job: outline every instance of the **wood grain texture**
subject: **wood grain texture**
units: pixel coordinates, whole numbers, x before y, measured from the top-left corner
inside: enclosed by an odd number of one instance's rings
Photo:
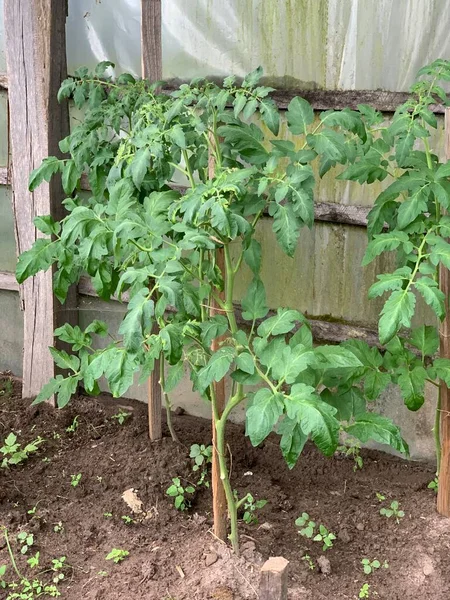
[[[440,410],[440,438],[441,456],[439,474],[439,481],[437,501],[437,509],[439,513],[450,518],[450,391],[444,381],[440,381],[439,400],[438,410]],[[439,270],[439,286],[445,297],[445,319],[440,325],[440,357],[450,359],[450,314],[449,310],[450,280],[450,271],[441,264]],[[450,161],[450,109],[447,108],[445,114],[445,158]]]
[[[6,167],[0,167],[0,185],[7,185],[11,183],[11,181],[10,170]]]
[[[0,290],[5,291],[12,291],[19,292],[19,284],[17,283],[15,275],[13,273],[5,272],[0,272]]]
[[[288,596],[288,569],[289,561],[282,557],[270,557],[264,564],[261,569],[260,586],[258,600],[287,600]]]
[[[3,73],[0,73],[0,89],[7,90],[8,88],[8,78],[7,74]]]
[[[159,81],[162,77],[162,50],[161,27],[161,0],[141,0],[141,9],[142,13],[141,28],[142,58],[142,71],[143,77],[152,81]]]
[[[58,141],[69,133],[68,102],[58,104],[56,97],[61,82],[67,75],[65,39],[65,24],[67,12],[67,5],[65,0],[5,0],[4,5],[10,120],[11,149],[14,168],[12,174],[13,191],[12,198],[18,254],[29,249],[39,234],[32,223],[34,216],[50,214],[57,220],[63,216],[61,183],[55,177],[50,184],[45,183],[32,193],[28,192],[28,178],[30,173],[48,155],[60,155]],[[27,397],[35,395],[55,372],[53,360],[47,348],[54,343],[53,331],[60,323],[73,320],[75,315],[75,290],[69,294],[65,307],[61,307],[52,293],[52,272],[48,271],[27,280],[20,289],[24,320],[23,395]]]

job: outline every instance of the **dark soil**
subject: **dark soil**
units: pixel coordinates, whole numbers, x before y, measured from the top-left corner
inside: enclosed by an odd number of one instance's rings
[[[147,439],[146,406],[129,400],[114,401],[108,397],[77,399],[60,412],[46,405],[31,408],[29,400],[21,400],[17,381],[13,390],[4,389],[6,379],[0,380],[0,448],[9,432],[14,431],[23,444],[41,435],[45,440],[38,452],[21,465],[0,470],[0,524],[6,526],[21,570],[32,579],[33,575],[25,560],[40,550],[40,570],[48,569],[52,559],[66,556],[65,580],[59,585],[64,600],[127,600],[131,598],[163,600],[236,600],[257,598],[260,564],[270,556],[283,556],[290,561],[289,599],[294,600],[340,600],[357,598],[363,583],[370,583],[370,598],[384,600],[450,598],[450,522],[435,513],[435,493],[426,487],[434,475],[431,465],[403,461],[376,451],[362,451],[364,468],[354,473],[352,460],[339,455],[327,460],[312,445],[306,449],[297,467],[290,472],[283,461],[274,435],[261,447],[253,449],[240,426],[229,426],[228,439],[232,455],[233,486],[242,494],[249,491],[257,498],[269,501],[259,512],[259,524],[241,526],[242,558],[235,558],[226,546],[216,541],[211,532],[211,497],[207,488],[196,494],[189,512],[178,513],[165,492],[176,475],[184,482],[198,480],[188,456],[191,443],[211,443],[211,425],[207,421],[185,415],[174,417],[175,427],[184,445],[176,445],[167,437],[153,444]],[[304,511],[317,523],[321,523],[338,536],[332,549],[324,553],[320,543],[300,537],[293,522]],[[120,496],[132,487],[143,502],[144,514],[134,515]],[[398,521],[380,515],[380,506],[388,506],[395,498],[406,515]],[[34,533],[34,546],[22,557],[16,537],[21,530]],[[389,567],[364,575],[361,558],[389,562]],[[8,564],[7,581],[18,580],[10,565],[4,539],[0,540],[0,565]],[[113,547],[128,550],[130,555],[118,565],[104,559]],[[132,414],[122,426],[112,417],[121,406]],[[323,574],[316,564],[321,555],[330,561],[331,574]],[[77,415],[79,425],[74,434],[66,431]],[[81,473],[80,485],[71,487],[71,476]],[[308,553],[316,567],[311,571],[306,561],[301,558]],[[120,517],[131,516],[135,522],[128,525]],[[387,497],[381,504],[376,496],[377,492]],[[51,580],[52,573],[44,573],[40,579]],[[0,589],[0,599],[8,594]],[[27,513],[36,505],[35,514]]]

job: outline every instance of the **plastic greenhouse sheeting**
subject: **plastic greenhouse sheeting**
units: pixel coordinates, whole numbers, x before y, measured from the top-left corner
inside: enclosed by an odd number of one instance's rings
[[[162,0],[163,77],[167,79],[211,75],[221,76],[232,73],[243,75],[261,64],[276,87],[342,89],[387,89],[393,91],[407,90],[419,68],[435,58],[450,58],[450,38],[448,31],[450,3],[446,0]],[[91,67],[101,60],[109,59],[116,63],[119,72],[127,70],[139,75],[141,69],[140,54],[140,0],[69,0],[68,41],[68,61],[70,71],[83,64]]]
[[[5,73],[6,71],[5,43],[4,19],[3,4],[3,0],[0,0],[0,73]]]

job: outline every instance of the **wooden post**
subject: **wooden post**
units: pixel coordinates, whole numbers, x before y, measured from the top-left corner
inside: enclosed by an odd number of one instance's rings
[[[161,32],[161,0],[141,0],[141,12],[142,76],[152,81],[157,81],[161,79],[162,75],[162,55]],[[162,421],[161,417],[162,407],[162,394],[159,380],[160,366],[160,362],[158,359],[155,363],[155,368],[148,381],[148,412],[149,434],[150,440],[155,441],[162,438]],[[153,333],[158,333],[158,328],[154,327]]]
[[[444,381],[441,381],[439,390],[440,400],[438,409],[441,411],[440,415],[440,439],[441,453],[437,502],[437,509],[439,513],[450,518],[450,391]],[[450,271],[441,264],[439,270],[439,285],[441,290],[445,296],[445,316],[444,320],[440,325],[440,357],[450,359],[450,318],[449,305],[450,283]],[[450,160],[450,109],[446,107],[445,114],[445,156],[446,160]]]
[[[69,133],[68,102],[57,103],[57,93],[61,83],[67,76],[65,36],[65,26],[67,14],[67,4],[65,0],[4,0],[4,15],[8,76],[13,194],[12,198],[18,254],[29,249],[39,234],[32,223],[34,216],[51,214],[56,220],[62,218],[64,211],[61,201],[64,197],[59,178],[53,178],[50,184],[44,183],[32,193],[28,191],[28,179],[32,170],[41,164],[42,159],[50,155],[61,156],[58,145],[59,141]],[[54,344],[53,329],[60,324],[76,319],[76,289],[71,290],[63,307],[59,304],[52,291],[52,271],[47,271],[29,279],[20,287],[21,301],[24,318],[23,393],[25,397],[36,395],[55,373],[55,366],[47,347]]]
[[[264,564],[261,569],[261,574],[259,596],[259,600],[287,600],[288,584],[288,567],[289,563],[284,557],[270,557]]]
[[[212,418],[213,424],[212,428],[213,436],[212,477],[213,514],[214,520],[213,531],[215,536],[221,540],[226,541],[227,537],[227,504],[225,492],[223,484],[220,478],[220,468],[216,440],[216,432],[213,413]],[[214,382],[215,400],[218,413],[221,416],[225,407],[225,378],[218,382]],[[215,261],[222,274],[225,275],[225,261],[223,248],[218,248],[215,253]],[[208,175],[209,179],[213,179],[215,175],[215,160],[214,156],[211,152],[208,158]],[[211,303],[211,315],[219,314],[223,314],[216,302],[212,298]],[[213,352],[217,351],[224,337],[220,337],[213,340],[211,347]],[[225,290],[219,294],[220,300],[225,300]],[[213,138],[210,133],[210,142]]]

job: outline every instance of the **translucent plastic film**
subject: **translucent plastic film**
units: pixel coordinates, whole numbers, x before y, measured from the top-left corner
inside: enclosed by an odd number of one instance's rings
[[[437,58],[450,58],[450,38],[448,31],[450,3],[446,0],[299,0],[163,0],[163,77],[168,78],[234,74],[243,75],[261,64],[276,87],[343,89],[387,89],[393,91],[407,90],[420,67]]]
[[[6,67],[5,46],[5,38],[4,23],[4,19],[3,0],[0,0],[0,73],[6,73]]]
[[[67,22],[67,56],[69,73],[73,73],[80,66],[94,67],[98,63],[105,60],[112,61],[116,66],[116,73],[130,72],[136,75],[141,75],[141,0],[69,0],[69,14]]]

